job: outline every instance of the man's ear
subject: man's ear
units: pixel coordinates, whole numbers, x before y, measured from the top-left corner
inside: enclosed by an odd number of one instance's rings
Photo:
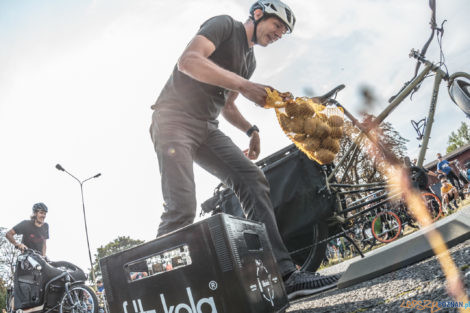
[[[260,19],[263,15],[264,14],[262,9],[259,9],[259,8],[255,10],[253,14],[254,14],[254,16],[255,20],[256,20]]]

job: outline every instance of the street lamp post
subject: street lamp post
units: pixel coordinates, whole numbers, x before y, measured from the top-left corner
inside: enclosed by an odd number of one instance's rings
[[[82,203],[82,207],[84,220],[84,224],[87,243],[89,258],[91,269],[91,278],[93,283],[95,283],[95,276],[92,259],[88,234],[87,225],[85,206],[84,200],[83,185],[85,182],[91,179],[100,177],[102,173],[99,173],[86,179],[82,181],[66,170],[59,164],[57,164],[56,167],[57,169],[66,173],[76,180],[80,185]]]

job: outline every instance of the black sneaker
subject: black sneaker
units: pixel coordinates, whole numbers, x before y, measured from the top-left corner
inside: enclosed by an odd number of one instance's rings
[[[315,273],[299,271],[297,270],[290,275],[288,279],[284,282],[289,301],[290,300],[300,296],[306,296],[310,295],[329,289],[336,287],[338,281],[340,277],[339,275],[335,275],[323,276]]]

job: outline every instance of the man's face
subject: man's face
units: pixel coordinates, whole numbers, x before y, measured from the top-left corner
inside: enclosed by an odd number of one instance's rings
[[[43,224],[45,220],[46,216],[47,213],[45,211],[41,210],[37,211],[35,215],[36,215],[36,220],[39,224]]]
[[[287,27],[279,18],[275,17],[270,17],[265,19],[264,19],[258,24],[257,29],[257,40],[258,44],[264,47],[276,41],[282,37],[287,31]]]
[[[437,154],[437,159],[440,160],[442,159],[442,156],[439,154]]]

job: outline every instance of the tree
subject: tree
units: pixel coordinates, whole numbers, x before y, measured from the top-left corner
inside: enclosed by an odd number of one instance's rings
[[[99,265],[99,261],[100,259],[118,252],[131,248],[140,244],[144,243],[144,241],[132,239],[128,236],[119,236],[119,237],[110,242],[104,246],[98,247],[96,255],[95,253],[94,271],[96,276],[101,276],[101,271]]]
[[[0,280],[7,285],[11,285],[13,280],[16,259],[19,254],[19,250],[18,250],[7,240],[5,236],[7,229],[3,227],[0,227]],[[16,240],[19,241],[19,236],[17,236]]]
[[[3,309],[6,309],[6,285],[4,281],[0,278],[0,309],[3,313]]]
[[[385,178],[380,169],[384,167],[383,160],[377,150],[368,139],[364,139],[361,144],[357,152],[357,158],[353,160],[348,171],[346,171],[346,167],[353,156],[353,152],[346,156],[346,161],[340,167],[336,176],[341,183],[350,184],[359,184],[383,181]],[[402,137],[393,127],[390,123],[385,122],[380,125],[378,131],[373,131],[382,144],[387,150],[392,152],[399,160],[405,157],[407,149],[405,144],[408,140]],[[353,126],[351,122],[345,120],[344,129],[344,135],[341,141],[340,150],[337,156],[337,160],[341,159],[359,135],[360,131],[358,128]],[[371,116],[366,117],[371,119]]]
[[[470,143],[470,129],[469,125],[464,122],[462,122],[460,127],[457,129],[457,133],[453,132],[451,132],[450,137],[449,135],[448,142],[447,153],[450,153],[455,150],[469,143]]]

